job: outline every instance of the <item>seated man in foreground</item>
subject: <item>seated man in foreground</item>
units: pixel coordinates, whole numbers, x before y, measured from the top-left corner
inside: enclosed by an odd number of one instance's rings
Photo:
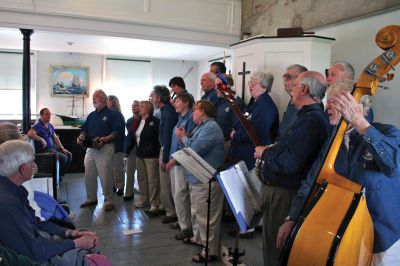
[[[0,145],[0,212],[3,217],[0,222],[0,244],[32,259],[40,263],[48,263],[56,265],[81,265],[76,263],[78,253],[82,250],[88,250],[97,246],[98,242],[98,238],[94,232],[87,231],[81,232],[60,227],[52,223],[40,221],[35,215],[33,210],[30,206],[27,198],[28,192],[22,185],[26,181],[30,180],[36,168],[34,161],[34,151],[31,145],[19,140],[9,140]]]

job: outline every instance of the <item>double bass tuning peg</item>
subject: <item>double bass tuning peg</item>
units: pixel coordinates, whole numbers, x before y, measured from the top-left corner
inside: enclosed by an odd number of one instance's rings
[[[386,79],[388,81],[392,80],[394,78],[394,74],[392,73],[387,73],[386,76],[387,76]]]
[[[386,77],[383,77],[379,78],[379,82],[391,81],[394,77],[394,74],[392,73],[388,73],[387,72]]]

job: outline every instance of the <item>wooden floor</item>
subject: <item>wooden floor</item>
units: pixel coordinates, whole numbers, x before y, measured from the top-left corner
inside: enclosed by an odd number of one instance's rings
[[[71,210],[76,216],[73,222],[80,229],[85,229],[95,231],[100,239],[100,251],[110,259],[114,265],[149,265],[153,266],[180,265],[200,265],[191,262],[191,257],[201,251],[199,247],[186,245],[181,242],[174,239],[174,235],[180,231],[169,229],[168,225],[162,224],[160,218],[155,218],[149,219],[145,213],[139,209],[135,209],[133,201],[124,202],[121,196],[114,196],[115,210],[110,212],[104,212],[103,207],[103,198],[99,187],[98,194],[99,203],[96,207],[80,209],[80,204],[85,201],[86,195],[83,174],[68,174],[64,178],[60,186],[59,199],[67,201]],[[261,233],[256,232],[255,238],[251,240],[240,239],[240,248],[246,250],[246,255],[241,258],[246,265],[262,265],[262,242]],[[235,223],[223,223],[221,237],[223,246],[229,247],[234,245],[234,239],[228,236],[227,232],[235,228]],[[127,236],[123,235],[123,230],[141,228],[142,233]],[[209,263],[209,265],[225,265],[221,261],[213,263]],[[135,202],[139,194],[135,193]],[[227,260],[226,256],[223,260]]]

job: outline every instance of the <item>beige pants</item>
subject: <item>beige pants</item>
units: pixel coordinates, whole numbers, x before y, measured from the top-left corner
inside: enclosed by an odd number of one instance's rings
[[[171,217],[176,217],[176,213],[172,193],[171,184],[171,180],[170,171],[162,171],[160,168],[160,196],[161,202],[166,212],[166,216]],[[161,148],[160,155],[160,160],[162,160],[163,150],[163,148]]]
[[[136,157],[137,175],[138,182],[140,194],[141,202],[144,205],[148,205],[149,203],[154,207],[158,207],[160,202],[160,189],[159,164],[157,158],[144,158]]]
[[[136,169],[136,156],[135,149],[132,149],[128,156],[126,163],[126,175],[125,192],[125,196],[129,197],[134,195],[134,180]]]
[[[190,198],[189,185],[186,179],[186,169],[180,165],[175,165],[171,170],[171,187],[175,204],[175,208],[178,220],[181,230],[185,230],[192,229],[191,218],[191,207]]]
[[[208,183],[204,184],[189,185],[191,198],[191,205],[192,223],[194,236],[194,240],[198,243],[206,244],[207,213],[208,208],[207,204],[208,194]],[[215,255],[219,256],[220,236],[220,228],[222,213],[224,195],[221,188],[217,182],[212,182],[211,191],[211,201],[209,231],[209,255]]]
[[[113,178],[112,161],[114,150],[114,145],[110,143],[105,145],[100,149],[88,148],[86,152],[84,160],[85,170],[85,183],[87,195],[87,201],[93,202],[97,200],[97,177],[100,177],[100,181],[102,188],[104,194],[105,202],[112,202],[113,194],[112,185],[113,187]]]
[[[114,153],[113,156],[112,162],[113,162],[114,182],[114,186],[119,189],[123,189],[125,185],[125,178],[124,163],[123,152],[117,152],[119,153]]]

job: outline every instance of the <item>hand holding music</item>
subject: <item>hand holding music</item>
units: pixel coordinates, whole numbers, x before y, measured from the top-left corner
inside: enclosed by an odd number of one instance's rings
[[[187,137],[187,133],[185,129],[185,128],[177,128],[175,132],[176,135],[180,142],[182,142],[183,139],[186,135]]]
[[[291,220],[287,220],[289,221],[285,221],[280,227],[278,231],[276,246],[278,249],[282,249],[284,247],[286,240],[292,229],[295,224],[295,222]]]

